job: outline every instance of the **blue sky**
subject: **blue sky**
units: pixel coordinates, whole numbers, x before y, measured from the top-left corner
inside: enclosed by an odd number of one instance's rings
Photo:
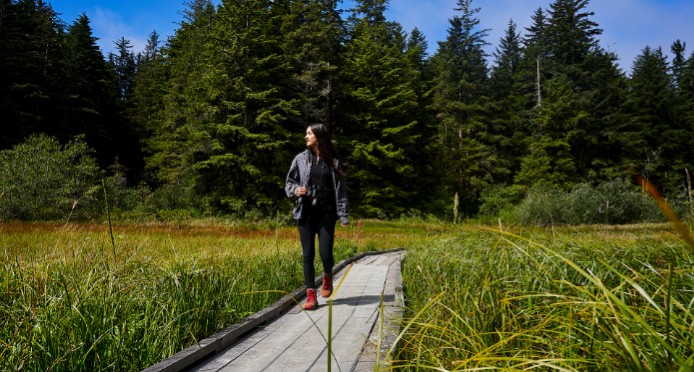
[[[592,18],[603,31],[599,42],[604,48],[617,54],[620,59],[620,67],[629,74],[634,59],[647,46],[654,48],[660,47],[669,55],[671,44],[678,39],[687,43],[687,56],[694,50],[694,29],[689,20],[694,17],[694,0],[591,0],[588,9],[596,14]],[[173,33],[182,18],[183,0],[104,0],[98,1],[76,0],[55,0],[49,1],[64,22],[71,24],[83,11],[89,17],[95,37],[101,39],[97,42],[105,54],[113,50],[114,41],[123,37],[131,41],[136,52],[143,48],[151,31],[156,30],[164,40]],[[445,40],[450,18],[455,15],[456,0],[391,0],[387,14],[388,19],[401,23],[407,32],[417,26],[426,36],[431,53],[435,52],[438,41]],[[547,9],[552,0],[474,0],[472,5],[481,9],[478,15],[482,28],[489,29],[487,40],[490,44],[487,52],[492,53],[505,31],[511,18],[516,23],[519,31],[524,32],[524,28],[530,25],[532,13],[540,7]],[[345,0],[342,7],[349,8],[352,1]],[[213,0],[217,5],[222,0]]]

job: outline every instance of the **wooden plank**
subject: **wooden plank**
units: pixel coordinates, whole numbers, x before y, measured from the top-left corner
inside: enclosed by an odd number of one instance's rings
[[[323,350],[313,350],[314,355],[319,355],[307,365],[308,344],[296,339],[297,347],[290,350],[279,345],[288,340],[279,329],[306,320],[306,313],[297,305],[305,295],[303,289],[298,289],[283,297],[271,306],[249,317],[242,322],[217,333],[186,349],[144,370],[149,372],[160,371],[180,371],[188,369],[203,371],[233,370],[234,362],[242,354],[252,355],[257,354],[257,365],[262,365],[270,359],[271,365],[277,358],[282,364],[282,356],[276,352],[298,355],[303,370],[308,370],[314,366],[325,367],[326,360],[321,364],[317,363]],[[370,334],[377,315],[377,309],[384,286],[393,281],[392,276],[400,277],[401,249],[382,252],[368,252],[342,261],[335,266],[336,280],[348,265],[358,261],[360,265],[384,266],[383,278],[378,284],[372,272],[360,278],[356,270],[354,276],[350,274],[343,284],[345,292],[341,304],[339,297],[334,303],[333,321],[337,322],[335,316],[357,319],[366,317],[372,321],[363,326],[339,321],[333,325],[333,330],[344,329],[356,330],[361,337],[361,341],[353,337],[355,333],[350,333],[345,330],[343,336],[351,348],[363,349],[366,337]],[[310,326],[296,324],[298,328],[288,333],[302,334],[308,329],[318,327],[327,328],[327,320],[320,310],[311,313]],[[334,361],[340,364],[347,363],[358,364],[359,354],[352,350],[351,354],[358,357],[350,359],[346,356],[341,356]],[[354,284],[372,292],[358,294],[349,292],[350,285],[346,285],[351,278],[355,280]],[[264,356],[257,350],[251,350],[261,343],[267,345],[262,347],[268,355]],[[313,342],[324,349],[325,341],[321,338],[319,343],[311,335]],[[229,348],[236,344],[240,349],[230,353]],[[322,279],[319,275],[316,279],[316,287],[321,283]],[[389,300],[395,300],[397,296],[388,293]],[[273,348],[279,349],[273,354]]]

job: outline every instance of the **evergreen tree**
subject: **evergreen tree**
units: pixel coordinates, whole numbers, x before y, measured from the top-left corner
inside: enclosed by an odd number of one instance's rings
[[[209,211],[241,212],[262,207],[268,211],[277,207],[279,200],[285,200],[281,192],[287,165],[291,159],[286,148],[290,134],[284,126],[287,114],[295,112],[288,100],[284,100],[282,83],[287,77],[288,65],[281,52],[281,23],[287,11],[286,3],[259,0],[249,1],[233,0],[223,1],[217,10],[207,0],[197,0],[188,4],[183,23],[164,50],[167,69],[162,73],[168,77],[160,112],[152,116],[154,125],[148,126],[154,137],[148,142],[148,168],[159,176],[160,181],[178,188],[192,189],[201,197],[194,200],[181,201]]]
[[[581,133],[572,144],[572,150],[578,160],[577,165],[580,176],[584,181],[597,182],[627,176],[624,168],[623,153],[624,144],[620,135],[621,129],[629,119],[625,107],[628,91],[627,80],[617,63],[618,57],[613,53],[607,52],[597,46],[585,60],[583,69],[587,72],[584,76],[587,81],[585,91],[578,91],[585,98],[581,101],[586,102],[585,110],[590,114],[581,129]]]
[[[64,87],[62,94],[65,99],[64,104],[68,111],[62,123],[65,133],[58,138],[64,138],[66,134],[73,136],[79,134],[86,134],[85,141],[97,151],[97,157],[101,165],[105,166],[113,162],[117,155],[115,135],[119,130],[120,117],[116,107],[116,97],[114,87],[115,76],[96,43],[97,38],[93,36],[89,18],[84,13],[68,27],[66,38],[66,53],[64,66],[68,83]]]
[[[429,76],[427,76],[429,70],[428,61],[428,43],[424,34],[419,29],[415,27],[410,34],[407,42],[406,53],[410,62],[416,66],[419,73],[416,79],[420,82],[425,82],[429,80]]]
[[[129,107],[128,116],[133,125],[139,133],[138,137],[142,140],[146,140],[152,135],[157,124],[161,121],[163,108],[163,97],[165,93],[166,77],[166,61],[162,53],[162,48],[160,44],[159,35],[156,31],[151,31],[147,43],[143,51],[136,57],[136,73],[133,79],[133,92]]]
[[[429,44],[419,29],[415,28],[410,32],[406,48],[406,56],[410,64],[414,67],[416,72],[411,79],[413,88],[418,98],[418,109],[413,113],[417,121],[417,126],[411,134],[415,141],[408,151],[408,156],[413,167],[413,175],[416,180],[415,188],[432,191],[418,195],[413,207],[419,210],[429,213],[438,213],[446,208],[449,203],[440,204],[441,197],[439,193],[441,180],[445,174],[446,170],[438,165],[437,129],[436,114],[432,107],[432,96],[430,92],[433,85],[433,77],[429,55],[427,51]]]
[[[524,43],[526,48],[533,47],[537,47],[542,54],[546,54],[546,50],[548,49],[547,32],[546,33],[547,25],[547,15],[541,7],[536,9],[531,17],[532,21],[532,25],[526,28],[527,33],[524,38]]]
[[[479,30],[479,21],[475,15],[479,12],[479,8],[473,8],[471,0],[458,0],[456,10],[460,13],[449,20],[450,24],[447,39],[439,44],[439,49],[434,58],[435,70],[433,106],[439,119],[439,127],[441,159],[449,173],[443,184],[445,193],[452,198],[455,193],[461,195],[461,202],[466,214],[476,213],[478,194],[491,182],[497,160],[489,141],[488,100],[488,71],[483,48],[486,44],[484,38],[487,34],[487,30]]]
[[[346,46],[345,64],[341,76],[343,85],[338,122],[341,136],[348,138],[349,155],[348,160],[351,166],[349,170],[351,197],[360,202],[354,208],[363,214],[381,216],[398,215],[410,209],[415,191],[414,168],[409,160],[409,155],[417,146],[418,123],[415,114],[418,107],[418,96],[412,81],[417,75],[416,67],[406,57],[406,38],[400,24],[386,21],[384,14],[388,2],[384,0],[364,1],[357,1],[350,22],[350,39]]]
[[[337,7],[337,0],[299,0],[290,2],[290,10],[284,18],[281,31],[284,36],[282,44],[283,54],[291,67],[290,77],[287,81],[286,95],[293,98],[298,115],[290,115],[291,120],[297,122],[296,131],[301,133],[309,123],[320,122],[331,128],[334,120],[334,103],[337,69],[341,64],[342,51],[346,32]]]
[[[123,141],[123,134],[129,129],[121,125],[122,114],[117,110],[114,92],[115,75],[103,58],[92,32],[89,20],[84,13],[68,27],[66,32],[65,27],[51,7],[42,1],[3,2],[0,26],[8,54],[2,54],[0,60],[3,65],[1,113],[9,125],[2,133],[2,144],[8,145],[22,140],[32,134],[42,132],[53,136],[65,142],[77,135],[85,134],[85,140],[97,151],[96,155],[102,167],[110,164],[120,153],[127,154],[136,153],[139,147]]]
[[[528,104],[528,109],[541,106],[542,102],[542,86],[546,77],[545,61],[549,59],[548,50],[549,50],[546,30],[547,26],[547,18],[546,14],[542,8],[538,8],[532,15],[533,24],[526,29],[527,33],[523,39],[524,49],[523,58],[521,59],[518,80],[521,85],[526,97]]]
[[[490,84],[492,88],[491,94],[496,99],[504,98],[510,94],[514,84],[514,78],[520,67],[520,61],[522,57],[522,48],[520,35],[517,31],[517,27],[513,20],[510,20],[504,36],[500,41],[498,46],[494,54],[495,60],[495,66],[492,68]]]
[[[214,29],[215,42],[210,66],[205,81],[210,82],[204,86],[211,98],[209,104],[217,110],[205,123],[207,137],[211,147],[207,158],[203,158],[195,164],[207,189],[205,193],[216,203],[231,211],[240,211],[249,208],[265,208],[269,213],[277,209],[280,202],[286,199],[282,193],[286,169],[292,156],[286,146],[293,133],[285,127],[288,115],[295,112],[291,103],[284,95],[280,82],[287,80],[289,67],[283,55],[281,25],[288,11],[287,3],[264,0],[247,1],[241,0],[222,1]]]
[[[692,53],[685,62],[680,78],[678,89],[678,101],[676,109],[682,126],[687,132],[683,141],[684,151],[683,157],[689,160],[684,164],[687,186],[687,192],[690,203],[693,199],[693,195],[694,163],[694,53]]]
[[[690,110],[693,102],[691,92],[689,91],[690,87],[691,73],[689,63],[685,56],[686,48],[686,43],[676,40],[671,47],[673,54],[671,74],[674,88],[673,107],[673,117],[674,127],[681,128],[682,134],[685,138],[691,138],[694,128],[691,124],[690,120],[691,116]],[[690,143],[692,141],[681,141],[682,149],[684,149],[683,159],[692,159],[687,155],[692,154]]]
[[[633,63],[630,85],[629,108],[633,116],[628,133],[634,138],[633,145],[629,154],[631,159],[644,176],[663,189],[666,195],[673,195],[683,185],[684,167],[686,161],[683,157],[683,144],[691,142],[687,136],[689,132],[678,126],[673,111],[675,97],[673,79],[669,72],[670,67],[665,56],[660,48],[654,49],[646,47]],[[674,168],[679,171],[673,173]]]
[[[210,0],[195,0],[186,3],[187,8],[183,12],[183,20],[173,36],[162,49],[160,57],[153,57],[153,61],[161,61],[156,67],[152,66],[154,81],[144,97],[138,95],[138,112],[145,112],[147,116],[145,131],[152,133],[145,143],[146,162],[146,171],[154,177],[155,185],[161,190],[165,191],[171,189],[174,195],[168,203],[168,208],[184,208],[190,210],[204,210],[203,192],[194,168],[195,160],[209,148],[206,143],[206,135],[199,130],[201,120],[210,114],[199,101],[207,98],[204,89],[198,87],[201,81],[200,74],[209,70],[205,63],[208,52],[206,45],[211,39],[211,26],[215,10]],[[147,111],[142,105],[149,101],[160,104],[156,112]],[[164,78],[164,85],[161,89],[163,96],[159,99],[158,78]],[[148,89],[143,85],[142,90]]]
[[[132,96],[134,82],[133,82],[136,71],[136,65],[135,56],[132,50],[132,43],[123,37],[115,42],[116,48],[118,50],[118,54],[109,53],[109,63],[116,77],[116,82],[115,89],[117,96],[120,101],[125,102]]]
[[[614,176],[621,165],[620,139],[617,131],[626,119],[621,110],[625,92],[625,80],[616,63],[616,56],[599,48],[597,37],[602,32],[590,18],[594,14],[585,10],[588,0],[557,0],[550,5],[549,16],[545,24],[534,27],[541,34],[532,36],[532,41],[547,43],[532,51],[543,58],[536,59],[536,95],[538,104],[531,117],[534,138],[549,137],[533,143],[535,147],[545,145],[550,147],[542,151],[537,149],[528,156],[550,156],[560,148],[564,158],[554,160],[562,163],[545,176],[526,176],[539,172],[535,164],[538,160],[524,159],[526,169],[522,169],[517,179],[528,185],[545,180],[557,180],[554,186],[569,187],[576,181],[596,181],[603,178]],[[555,172],[567,172],[561,176]]]
[[[144,162],[142,150],[142,145],[140,141],[143,130],[139,123],[131,121],[129,113],[132,109],[133,104],[131,100],[133,95],[136,70],[136,63],[131,42],[123,37],[115,42],[118,54],[109,53],[108,64],[114,75],[112,90],[115,94],[118,121],[114,123],[110,134],[116,154],[116,164],[128,181],[138,181],[142,176],[142,171],[144,167]]]
[[[694,131],[694,51],[687,59],[683,67],[681,74],[677,92],[678,92],[678,110],[684,123],[684,126]]]
[[[521,77],[521,62],[523,58],[522,40],[514,22],[510,20],[504,36],[500,41],[495,53],[495,64],[491,71],[490,83],[492,100],[490,104],[492,108],[489,112],[490,125],[490,142],[499,160],[495,168],[495,177],[494,182],[509,185],[512,181],[512,176],[520,169],[520,159],[525,155],[529,136],[526,111],[526,102],[523,95],[522,85],[518,78]]]
[[[686,56],[685,58],[686,43],[679,40],[677,40],[671,45],[671,50],[674,55],[672,63],[672,70],[673,82],[675,87],[679,87],[683,71],[686,67]]]
[[[567,189],[574,185],[577,176],[576,162],[571,150],[571,142],[578,133],[578,128],[567,128],[563,123],[579,121],[582,116],[587,116],[587,113],[579,111],[573,106],[578,99],[570,82],[565,79],[555,78],[547,82],[543,91],[546,96],[541,107],[536,109],[534,115],[534,132],[530,145],[529,154],[522,159],[521,168],[515,178],[515,183],[529,187],[537,185]]]
[[[42,1],[28,0],[17,1],[1,0],[0,6],[0,66],[0,114],[3,124],[0,130],[0,148],[7,148],[21,142],[31,134],[40,131],[57,133],[55,119],[62,116],[56,100],[64,83],[62,64],[63,59],[62,50],[64,26],[50,6]]]
[[[594,13],[585,10],[590,0],[555,0],[550,6],[547,26],[544,31],[549,53],[552,63],[549,67],[554,74],[565,74],[576,84],[584,82],[579,73],[589,73],[580,69],[583,63],[593,52],[598,45],[597,36],[602,35],[602,30],[598,28],[598,24],[591,20]]]

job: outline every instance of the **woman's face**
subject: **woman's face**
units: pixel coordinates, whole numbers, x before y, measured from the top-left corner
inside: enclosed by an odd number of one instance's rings
[[[307,128],[305,137],[306,145],[308,148],[313,149],[317,148],[317,139],[310,128]]]

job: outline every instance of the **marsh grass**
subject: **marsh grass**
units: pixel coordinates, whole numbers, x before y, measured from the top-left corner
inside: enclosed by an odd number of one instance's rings
[[[302,284],[301,253],[296,228],[276,225],[271,230],[261,225],[222,221],[195,221],[185,225],[149,224],[113,224],[113,242],[107,224],[21,223],[0,224],[0,370],[59,371],[141,370],[262,309]],[[356,228],[338,228],[335,252],[338,261],[364,251],[402,246],[406,242],[426,239],[430,230],[439,230],[434,224],[403,224],[366,221],[363,225],[359,241],[355,239]]]
[[[386,222],[364,221],[359,232],[355,226],[337,230],[336,255],[337,261],[370,250],[409,247],[402,267],[407,311],[397,342],[383,359],[392,361],[389,368],[400,370],[478,370],[482,369],[599,370],[691,370],[694,362],[694,257],[670,227],[665,224],[541,229],[515,229],[504,227],[504,233],[483,227],[454,225],[418,220]],[[294,227],[250,225],[235,222],[199,221],[182,225],[113,225],[115,255],[106,225],[52,224],[1,224],[0,233],[0,370],[62,371],[141,370],[256,312],[302,284],[301,251]],[[332,341],[328,330],[326,343]]]
[[[46,370],[100,370],[113,368],[119,370],[137,370],[174,353],[225,326],[235,323],[281,296],[270,294],[245,296],[240,293],[262,285],[272,289],[286,287],[288,283],[277,275],[264,275],[266,267],[275,267],[280,272],[290,272],[294,269],[285,255],[274,255],[260,259],[231,259],[218,266],[202,265],[196,261],[175,263],[168,267],[160,267],[151,261],[114,263],[98,259],[85,259],[81,262],[59,263],[44,267],[44,271],[27,272],[15,265],[5,265],[2,270],[7,287],[3,297],[3,339],[8,341],[2,349],[2,360],[6,369]],[[263,281],[252,280],[263,276]]]
[[[623,371],[628,370],[691,371],[694,359],[694,258],[683,243],[660,225],[649,227],[601,227],[574,229],[534,230],[512,233],[502,233],[480,228],[465,228],[455,236],[449,236],[431,244],[410,249],[402,268],[408,311],[397,349],[391,351],[395,369],[475,370],[488,369],[520,370],[529,369],[575,371]]]

